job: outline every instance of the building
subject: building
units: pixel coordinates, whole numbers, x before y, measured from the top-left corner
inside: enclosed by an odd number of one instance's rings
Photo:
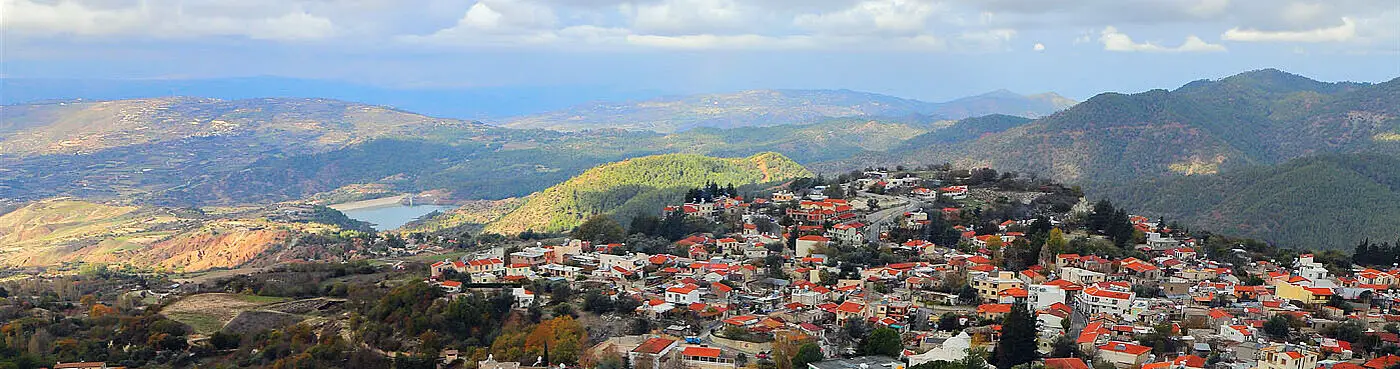
[[[718,348],[702,347],[692,347],[684,347],[680,352],[680,356],[687,368],[709,369],[732,369],[736,367],[734,358],[724,356],[722,350]]]
[[[1310,349],[1292,345],[1275,344],[1260,349],[1257,353],[1258,361],[1256,365],[1256,369],[1310,369],[1317,368],[1318,354]]]
[[[553,258],[553,250],[541,247],[526,247],[520,251],[510,254],[510,260],[511,264],[519,264],[538,265],[550,262]]]
[[[651,338],[644,341],[628,353],[628,360],[636,365],[640,362],[649,361],[652,368],[661,368],[662,363],[669,362],[672,351],[678,347],[678,341],[670,339],[657,337],[659,338]]]
[[[1104,284],[1087,287],[1077,296],[1078,308],[1082,309],[1084,316],[1092,316],[1100,314],[1131,318],[1127,316],[1135,297],[1134,293],[1121,287]]]
[[[970,285],[977,290],[979,298],[984,302],[994,302],[998,300],[999,296],[1002,291],[1015,288],[1022,289],[1026,287],[1025,282],[1016,277],[1016,273],[1007,271],[1001,271],[994,274],[979,272],[973,273],[970,279]]]
[[[1101,282],[1106,281],[1107,275],[1103,273],[1075,267],[1062,267],[1060,273],[1060,278],[1080,285],[1089,285]]]
[[[1147,357],[1151,351],[1150,347],[1140,345],[1126,342],[1116,341],[1111,341],[1106,344],[1097,347],[1099,358],[1113,364],[1116,367],[1122,369],[1139,367],[1146,361]]]
[[[839,359],[825,360],[808,364],[808,369],[905,369],[906,365],[902,362],[885,356],[862,356],[846,359]]]
[[[814,251],[824,251],[829,238],[814,235],[800,236],[796,241],[796,257],[808,257],[815,253]]]
[[[701,302],[701,295],[697,285],[688,283],[667,288],[665,292],[665,301],[677,305],[686,305]]]

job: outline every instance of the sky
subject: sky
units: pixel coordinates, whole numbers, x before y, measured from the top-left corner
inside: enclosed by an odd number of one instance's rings
[[[105,79],[189,79],[258,76],[309,78],[397,88],[459,88],[517,86],[595,86],[680,93],[731,91],[758,88],[847,88],[940,102],[1002,88],[1023,93],[1054,91],[1080,100],[1105,91],[1130,92],[1177,87],[1192,80],[1222,77],[1253,69],[1276,68],[1321,80],[1378,82],[1400,77],[1400,0],[538,0],[0,0],[0,73],[5,77]]]

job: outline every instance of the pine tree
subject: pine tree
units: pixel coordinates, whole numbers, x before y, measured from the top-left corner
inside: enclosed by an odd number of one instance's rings
[[[1037,350],[1035,318],[1023,304],[1013,304],[1012,310],[1003,318],[1001,340],[994,353],[995,366],[1000,369],[1009,369],[1017,365],[1033,362],[1038,356]]]

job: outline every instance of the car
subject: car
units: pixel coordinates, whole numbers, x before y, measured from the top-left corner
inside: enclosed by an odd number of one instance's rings
[[[698,344],[702,343],[701,339],[699,337],[695,336],[688,336],[684,339],[687,344]]]

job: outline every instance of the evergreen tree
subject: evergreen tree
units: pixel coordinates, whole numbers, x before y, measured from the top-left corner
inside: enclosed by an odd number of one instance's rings
[[[1022,304],[1013,304],[1011,311],[1003,317],[1001,340],[995,351],[995,366],[1000,369],[1008,369],[1021,364],[1029,363],[1035,360],[1038,354],[1037,349],[1035,319],[1029,310]]]
[[[862,354],[869,355],[882,355],[894,358],[899,356],[903,349],[902,341],[898,332],[889,328],[884,327],[873,330],[860,345],[860,350]]]
[[[809,363],[817,362],[823,360],[824,358],[819,346],[811,341],[800,346],[797,352],[791,359],[791,368],[798,369],[806,368]]]

